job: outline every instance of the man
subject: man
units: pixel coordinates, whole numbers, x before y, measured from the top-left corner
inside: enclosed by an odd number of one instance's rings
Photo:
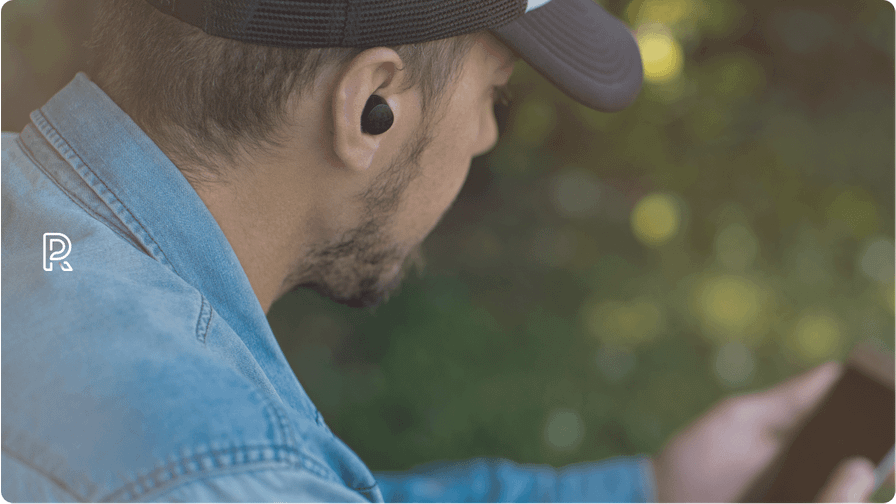
[[[372,475],[351,450],[334,437],[289,368],[264,317],[273,302],[288,291],[305,286],[353,307],[378,304],[399,283],[403,267],[458,193],[473,157],[491,149],[498,136],[492,107],[519,56],[575,99],[598,110],[617,111],[635,99],[642,77],[637,48],[626,28],[589,0],[281,2],[111,0],[102,6],[93,38],[95,70],[79,75],[37,112],[21,134],[3,136],[3,406],[2,495],[11,501],[94,500],[266,501],[657,500],[722,501],[740,497],[781,447],[781,434],[795,428],[835,381],[840,367],[829,364],[764,393],[725,401],[672,440],[660,455],[581,464],[559,470],[483,460],[430,466],[411,473]],[[835,501],[865,499],[872,485],[868,460],[842,464],[818,498]]]

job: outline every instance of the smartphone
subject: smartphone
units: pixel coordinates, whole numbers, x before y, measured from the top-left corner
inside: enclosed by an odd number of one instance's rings
[[[810,416],[802,428],[792,437],[779,457],[754,482],[739,501],[744,502],[813,502],[835,468],[843,459],[855,456],[865,456],[878,466],[878,486],[893,469],[893,449],[896,436],[896,390],[894,386],[894,355],[866,342],[858,344],[851,353],[841,377]]]

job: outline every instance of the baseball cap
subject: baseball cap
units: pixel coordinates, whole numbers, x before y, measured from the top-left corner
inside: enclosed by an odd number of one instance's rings
[[[592,0],[146,0],[159,10],[201,29],[208,34],[249,43],[271,46],[308,48],[321,47],[369,47],[403,45],[450,37],[487,29],[552,83],[573,99],[593,109],[608,112],[622,110],[636,98],[642,84],[643,72],[639,50],[633,35],[625,25]]]

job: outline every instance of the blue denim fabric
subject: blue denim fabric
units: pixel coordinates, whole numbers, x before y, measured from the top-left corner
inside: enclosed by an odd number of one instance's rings
[[[2,134],[2,496],[10,501],[377,501],[399,499],[415,501],[555,500],[570,501],[653,501],[653,477],[647,457],[618,458],[602,463],[573,465],[560,471],[540,466],[522,466],[495,459],[431,465],[410,472],[373,475],[352,451],[330,432],[285,360],[249,282],[222,231],[189,183],[140,128],[82,73],[31,116],[32,122],[19,134]],[[63,233],[72,244],[64,260],[46,261],[45,233]],[[62,240],[48,246],[50,253],[61,248]]]

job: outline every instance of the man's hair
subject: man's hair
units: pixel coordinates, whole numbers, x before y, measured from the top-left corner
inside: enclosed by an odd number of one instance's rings
[[[158,11],[143,0],[102,0],[98,5],[96,19],[88,46],[92,50],[91,77],[172,159],[190,165],[208,167],[201,172],[183,173],[192,182],[208,181],[221,174],[211,163],[215,160],[235,161],[239,149],[251,150],[280,145],[274,133],[285,124],[287,102],[294,93],[305,94],[328,65],[344,66],[365,49],[359,48],[300,49],[260,46],[208,35],[196,28]],[[423,117],[430,119],[446,89],[454,80],[465,56],[474,43],[475,33],[436,41],[392,47],[402,59],[406,89],[420,86]]]

